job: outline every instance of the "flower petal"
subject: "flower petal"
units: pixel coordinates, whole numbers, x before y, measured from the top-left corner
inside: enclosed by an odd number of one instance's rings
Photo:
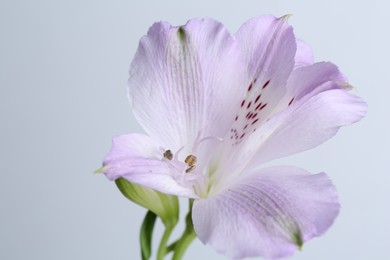
[[[335,135],[341,127],[358,121],[364,117],[367,109],[366,103],[359,97],[343,89],[331,89],[318,94],[309,98],[303,98],[269,119],[266,123],[259,127],[256,132],[251,134],[247,139],[238,146],[233,146],[229,152],[223,159],[226,163],[214,174],[216,185],[225,185],[238,174],[244,171],[267,161],[290,155],[313,148],[324,142]]]
[[[129,98],[133,106],[134,114],[147,133],[153,138],[161,142],[163,146],[176,151],[186,144],[183,153],[187,152],[196,141],[199,134],[203,137],[223,137],[233,122],[236,111],[243,96],[243,90],[239,87],[245,84],[246,76],[239,47],[223,25],[211,19],[202,19],[200,20],[190,20],[186,25],[179,27],[173,27],[166,23],[157,23],[152,26],[146,36],[142,38],[136,54],[130,69],[130,77],[128,82]]]
[[[242,26],[235,35],[240,44],[247,67],[249,85],[246,90],[245,97],[242,101],[240,109],[230,130],[229,135],[225,137],[225,142],[215,157],[213,162],[218,170],[212,178],[219,179],[218,175],[224,175],[228,172],[233,173],[230,169],[230,162],[233,164],[238,163],[242,166],[242,163],[236,160],[236,151],[240,144],[245,143],[249,136],[266,120],[270,117],[286,93],[286,83],[290,74],[294,67],[294,58],[296,51],[296,41],[291,26],[288,25],[286,17],[278,18],[269,15],[252,18]],[[223,162],[221,166],[219,162]]]
[[[234,259],[255,256],[262,256],[268,259],[273,259],[292,255],[294,251],[311,238],[322,234],[331,226],[339,211],[339,205],[334,187],[328,178],[324,173],[312,175],[302,169],[291,167],[273,167],[252,172],[233,185],[209,198],[196,200],[193,206],[193,221],[195,230],[200,240],[204,243],[209,244],[220,252]]]
[[[318,94],[312,97],[307,100],[303,99],[284,111],[272,118],[259,132],[261,131],[262,135],[254,136],[253,140],[260,144],[256,150],[251,152],[256,154],[252,162],[252,166],[263,162],[290,155],[313,148],[324,142],[336,134],[340,127],[354,123],[362,119],[365,115],[367,108],[367,104],[359,97],[347,91],[340,89],[333,89]],[[250,154],[250,143],[246,148]]]
[[[111,149],[104,159],[103,164],[103,170],[106,176],[111,180],[115,180],[122,177],[132,182],[148,188],[154,189],[163,193],[194,198],[198,197],[194,192],[192,188],[184,185],[180,185],[177,179],[183,173],[176,170],[168,161],[163,155],[164,150],[153,140],[146,135],[138,134],[129,134],[113,138],[113,143]]]
[[[260,84],[270,80],[269,87],[273,86],[274,88],[283,87],[294,65],[294,58],[296,50],[296,41],[292,31],[292,27],[287,24],[287,20],[288,16],[277,18],[270,15],[265,15],[250,19],[242,25],[235,35],[240,44],[247,67],[249,75],[252,80],[257,79],[255,83]]]
[[[236,117],[236,121],[231,128],[231,133],[230,138],[233,144],[238,144],[253,130],[255,126],[261,124],[268,116],[284,95],[286,91],[286,82],[294,66],[294,58],[296,50],[296,40],[293,34],[292,28],[287,23],[286,17],[278,18],[271,16],[260,16],[247,21],[238,31],[235,35],[240,44],[247,67],[248,73],[248,83],[244,99],[242,100],[241,107]]]
[[[310,47],[303,41],[299,39],[296,39],[297,49],[294,60],[295,60],[295,64],[294,68],[296,68],[310,65],[314,63],[314,59],[312,51]]]
[[[272,114],[276,114],[299,101],[302,103],[309,99],[309,98],[327,90],[336,89],[343,89],[348,90],[349,85],[345,76],[338,70],[337,66],[329,62],[319,62],[306,66],[296,67],[289,77],[286,87],[286,93],[274,110]]]
[[[304,97],[308,98],[326,90],[333,89],[339,89],[348,84],[347,80],[343,74],[338,70],[337,66],[329,62],[319,62],[311,65],[298,68],[293,71],[290,76],[288,80],[286,88],[287,92],[284,98],[288,100],[285,100],[291,105],[292,101],[297,101]]]

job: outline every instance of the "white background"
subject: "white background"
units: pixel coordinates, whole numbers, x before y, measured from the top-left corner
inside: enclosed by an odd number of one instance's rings
[[[351,0],[306,0],[186,1],[182,0],[138,1],[34,1],[0,0],[0,243],[0,259],[94,259],[139,259],[138,231],[146,210],[127,201],[104,175],[92,175],[93,171],[101,166],[101,160],[110,147],[112,135],[142,131],[132,115],[126,97],[127,70],[140,38],[154,21],[166,20],[175,25],[184,24],[189,18],[206,16],[222,21],[233,33],[247,19],[260,14],[273,14],[277,16],[292,13],[290,20],[298,37],[304,39],[313,49],[317,61],[330,60],[337,64],[369,105],[368,115],[362,122],[342,129],[336,137],[318,148],[274,163],[292,164],[316,172],[325,171],[330,175],[338,189],[342,208],[341,213],[333,227],[324,236],[310,241],[291,259],[308,260],[348,259],[361,260],[390,260],[387,252],[390,240],[389,144],[390,58],[389,2],[384,0],[361,1]],[[187,252],[185,259],[226,259],[197,240]],[[155,244],[161,234],[161,223],[157,224]],[[181,225],[175,234],[181,233]]]

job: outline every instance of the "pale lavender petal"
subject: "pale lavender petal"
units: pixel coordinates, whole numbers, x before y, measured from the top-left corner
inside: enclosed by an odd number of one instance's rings
[[[291,73],[286,86],[286,93],[272,113],[275,114],[298,102],[302,103],[314,96],[322,92],[333,89],[340,89],[349,90],[349,85],[345,76],[338,70],[337,66],[329,62],[320,62],[297,68]]]
[[[168,194],[194,198],[198,197],[194,192],[192,188],[180,184],[179,176],[183,173],[173,167],[164,156],[164,150],[153,140],[146,135],[138,134],[129,134],[113,138],[113,143],[111,149],[104,159],[103,164],[103,170],[106,176],[112,180],[122,177],[131,182]]]
[[[324,142],[335,135],[342,126],[348,125],[356,122],[360,120],[365,116],[367,108],[367,104],[359,97],[347,91],[340,89],[335,89],[326,91],[312,97],[306,101],[298,102],[294,106],[271,119],[262,131],[267,138],[260,146],[252,162],[252,165],[257,165],[266,161],[290,155],[313,148]]]
[[[217,175],[225,175],[233,173],[230,166],[237,163],[241,166],[245,166],[242,161],[236,160],[241,157],[240,152],[240,147],[257,129],[261,125],[270,117],[286,93],[286,83],[295,63],[294,59],[296,51],[296,41],[291,27],[287,23],[287,17],[278,18],[268,15],[254,18],[246,22],[238,31],[235,35],[240,44],[247,65],[248,73],[248,86],[246,89],[245,97],[242,101],[234,122],[228,134],[225,138],[224,145],[217,154],[215,162],[218,166],[218,170],[214,173],[217,180],[221,179]]]
[[[150,136],[160,142],[163,146],[175,151],[185,145],[183,154],[188,154],[198,138],[212,137],[224,137],[233,121],[244,91],[240,86],[245,85],[246,79],[245,69],[237,42],[230,35],[223,25],[211,19],[200,19],[198,20],[190,20],[186,25],[179,27],[173,27],[166,23],[156,23],[150,29],[147,35],[141,39],[137,52],[130,68],[129,89],[129,97],[133,106],[134,113],[139,122]],[[203,150],[212,148],[201,145]]]
[[[322,234],[331,226],[339,211],[339,205],[335,189],[328,177],[323,173],[313,175],[301,169],[292,167],[273,167],[252,172],[246,175],[234,184],[223,191],[217,193],[206,199],[199,199],[194,202],[193,209],[193,221],[196,233],[203,243],[209,244],[219,252],[235,259],[254,256],[261,256],[271,260],[292,255],[305,242],[314,237]]]
[[[286,92],[286,82],[294,66],[294,58],[296,50],[296,41],[291,27],[287,23],[287,17],[277,18],[270,16],[260,16],[247,21],[238,31],[235,35],[240,44],[247,65],[248,73],[248,82],[246,88],[245,98],[242,100],[241,107],[236,117],[236,121],[231,128],[231,132],[230,137],[233,143],[240,143],[260,124],[264,121],[277,105]]]
[[[304,97],[307,99],[321,92],[331,89],[340,89],[347,85],[347,80],[343,74],[338,70],[337,66],[332,63],[328,62],[319,62],[313,64],[309,66],[301,67],[294,70],[291,74],[288,80],[286,88],[287,90],[286,94],[284,98],[286,102],[280,102],[282,103],[279,105],[288,106]]]
[[[233,175],[242,172],[245,168],[252,167],[264,162],[313,148],[335,135],[340,127],[359,121],[366,114],[367,106],[363,99],[342,88],[346,83],[346,79],[332,63],[322,62],[294,70],[288,81],[285,95],[274,109],[272,117],[267,118],[265,122],[259,126],[255,124],[251,127],[241,126],[237,131],[232,133],[240,137],[244,135],[243,142],[237,144],[233,143],[230,149],[226,148],[223,160],[225,164],[214,174],[226,176],[223,178],[216,178],[220,181],[225,181],[227,175]]]
[[[294,60],[295,60],[295,64],[294,68],[296,68],[310,65],[314,63],[314,59],[312,51],[310,47],[303,41],[299,39],[296,40],[297,48],[297,49]]]

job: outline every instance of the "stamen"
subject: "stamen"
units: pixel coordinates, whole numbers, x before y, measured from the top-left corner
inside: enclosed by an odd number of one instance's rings
[[[210,136],[209,137],[201,138],[203,139],[199,140],[198,145],[203,142],[207,140],[212,139],[222,142],[223,142],[223,138],[216,137]]]
[[[184,146],[182,146],[176,153],[174,157],[174,160],[177,161],[178,161],[178,157],[180,153],[184,148]]]
[[[191,167],[195,165],[197,161],[197,157],[193,155],[188,155],[185,160],[185,164],[186,163]]]
[[[172,150],[166,150],[163,155],[164,157],[165,158],[169,160],[172,160],[173,159],[173,155],[171,151]]]
[[[211,139],[216,140],[222,142],[223,142],[223,139],[218,137],[210,136],[209,137],[205,137],[199,140],[199,135],[201,134],[198,134],[197,139],[196,137],[195,143],[193,147],[192,151],[195,155],[198,151],[198,149],[201,143],[203,143],[203,142]]]
[[[190,166],[185,170],[185,173],[188,173],[194,170],[195,168],[196,170],[196,166],[194,165]]]

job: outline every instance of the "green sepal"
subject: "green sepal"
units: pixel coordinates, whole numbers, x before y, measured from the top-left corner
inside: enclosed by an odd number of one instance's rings
[[[161,218],[162,221],[165,226],[175,226],[178,221],[179,215],[179,204],[178,199],[176,196],[164,194],[155,190],[144,187],[134,183],[132,183],[123,178],[118,178],[120,179],[115,180],[116,185],[124,196],[135,203],[151,211]]]
[[[151,211],[149,210],[146,215],[142,224],[140,232],[140,240],[141,250],[142,260],[149,260],[150,256],[151,256],[152,246],[152,238],[154,227],[156,221],[157,215]]]

